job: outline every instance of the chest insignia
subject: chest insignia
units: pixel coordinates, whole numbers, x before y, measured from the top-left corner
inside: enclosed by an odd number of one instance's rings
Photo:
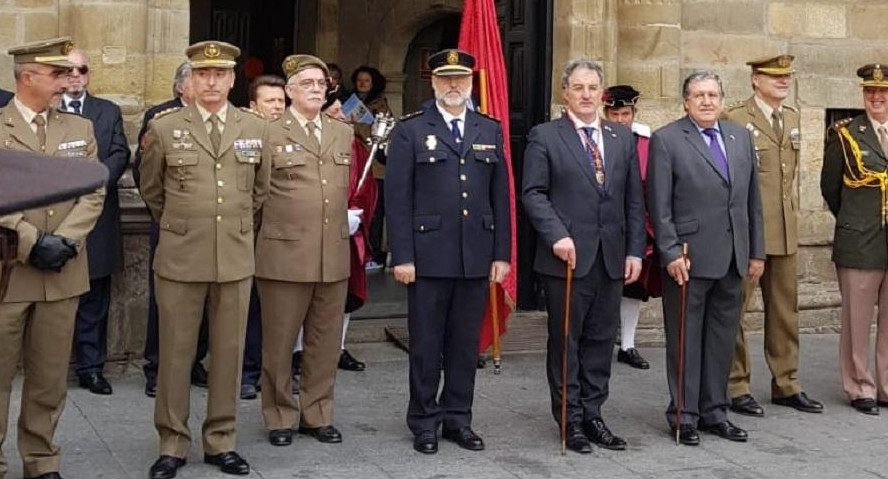
[[[437,138],[433,135],[427,135],[425,142],[425,147],[426,145],[427,150],[431,151],[436,149],[437,145]]]

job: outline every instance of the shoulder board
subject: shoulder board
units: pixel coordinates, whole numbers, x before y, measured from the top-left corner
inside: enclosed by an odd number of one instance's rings
[[[59,108],[57,108],[53,111],[57,113],[58,113],[80,117],[82,115],[77,115],[76,113],[69,111],[63,110]]]
[[[735,110],[741,108],[745,106],[745,100],[741,100],[743,101],[738,101],[731,104],[726,107],[726,111],[730,111]]]
[[[351,126],[351,124],[341,119],[334,117],[333,116],[326,113],[323,113],[324,117],[328,120],[332,120],[336,121],[345,125]]]
[[[798,109],[792,105],[784,104],[783,107],[784,108],[786,109],[794,112],[798,112]]]
[[[846,126],[852,121],[853,121],[853,118],[846,118],[836,122],[832,125],[831,125],[830,129],[833,129],[837,131]]]
[[[501,121],[496,118],[485,113],[479,112],[480,111],[476,111],[474,112],[488,119],[497,123],[501,123],[499,122]]]
[[[262,119],[266,119],[264,115],[258,111],[251,108],[245,107],[239,107],[239,111],[240,110],[246,113],[249,113]]]
[[[399,122],[409,120],[417,117],[424,113],[424,110],[420,110],[404,115],[398,119]]]
[[[172,107],[167,109],[166,109],[156,113],[153,118],[153,120],[155,120],[162,117],[180,110],[183,107]]]

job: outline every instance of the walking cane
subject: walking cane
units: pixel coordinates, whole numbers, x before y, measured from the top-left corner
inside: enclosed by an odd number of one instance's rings
[[[566,280],[565,309],[563,321],[562,362],[562,377],[561,400],[561,454],[566,456],[567,413],[567,386],[568,352],[568,340],[570,325],[570,304],[573,272],[569,260],[566,264]]]
[[[675,428],[675,437],[676,445],[680,444],[680,430],[682,409],[683,405],[684,371],[685,330],[686,316],[687,288],[690,277],[688,277],[688,281],[684,281],[681,287],[681,304],[679,328],[679,336],[678,377],[677,414]],[[688,244],[683,242],[682,259],[686,267],[688,259]]]
[[[490,304],[492,315],[493,341],[493,351],[494,375],[500,375],[502,371],[501,349],[500,340],[500,328],[498,320],[498,303],[496,282],[490,280],[489,289]]]

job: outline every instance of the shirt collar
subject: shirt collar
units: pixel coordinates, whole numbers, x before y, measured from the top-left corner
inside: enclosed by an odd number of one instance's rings
[[[569,110],[567,110],[568,116],[577,131],[583,128],[594,128],[600,132],[601,128],[600,121],[601,123],[600,115],[596,115],[595,120],[591,123],[587,124],[583,122]]]
[[[880,123],[871,117],[867,117],[872,125],[878,137],[878,133],[879,127],[884,127],[888,128],[888,120],[884,123]]]
[[[195,106],[196,106],[199,112],[204,123],[208,122],[213,113],[209,111],[202,107],[199,103],[195,102]],[[227,116],[228,108],[228,103],[226,102],[222,107],[216,114],[221,124],[225,125]]]
[[[438,111],[442,116],[446,124],[450,126],[452,120],[457,119],[461,121],[464,126],[465,122],[466,114],[468,108],[464,107],[460,115],[453,115],[443,108],[437,100],[435,104]]]
[[[772,121],[772,116],[774,109],[757,95],[753,95],[754,101],[769,122]],[[783,111],[783,107],[782,104],[777,108],[778,114],[782,115]]]
[[[293,115],[299,125],[305,130],[307,124],[310,121],[315,124],[317,129],[320,130],[322,126],[321,117],[321,113],[318,113],[313,120],[309,120],[304,116],[300,113],[291,105],[289,108],[290,113]]]
[[[705,135],[704,130],[707,129],[699,125],[694,119],[689,116],[688,117],[688,118],[694,125],[698,130],[700,134],[701,134]],[[717,121],[713,127],[710,127],[720,133],[720,123]]]
[[[32,110],[21,102],[16,95],[13,99],[14,104],[24,119],[27,124],[30,125],[35,117],[39,114]],[[42,111],[44,112],[38,113],[46,119],[49,117],[46,110]]]
[[[81,111],[84,105],[86,95],[85,94],[78,99],[73,98],[67,94],[63,94],[63,103],[65,106],[67,108],[71,101],[80,101],[81,109]]]

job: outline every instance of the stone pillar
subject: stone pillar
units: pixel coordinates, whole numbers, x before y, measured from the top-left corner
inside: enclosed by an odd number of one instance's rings
[[[340,23],[340,4],[339,0],[322,0],[319,6],[317,35],[316,40],[318,56],[326,62],[338,62],[340,33],[339,27]]]

